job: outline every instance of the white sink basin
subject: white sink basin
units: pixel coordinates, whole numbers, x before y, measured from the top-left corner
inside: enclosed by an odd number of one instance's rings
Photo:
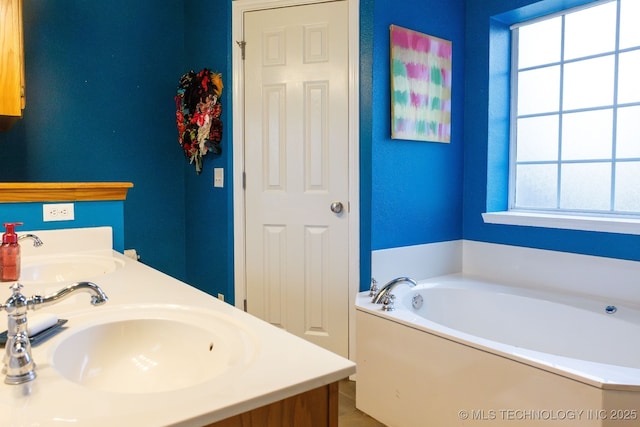
[[[130,307],[94,315],[87,315],[69,319],[68,329],[52,349],[52,366],[65,378],[89,389],[120,393],[153,393],[170,391],[192,387],[222,376],[236,373],[252,361],[257,350],[257,340],[243,327],[221,314],[187,307],[168,306]]]
[[[31,283],[40,283],[71,282],[90,279],[99,276],[110,273],[123,266],[124,262],[111,256],[78,254],[59,255],[36,257],[26,257],[22,260],[22,264],[20,278],[20,282],[24,284]]]

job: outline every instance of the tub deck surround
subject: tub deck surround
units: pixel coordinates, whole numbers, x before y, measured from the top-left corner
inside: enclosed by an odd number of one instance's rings
[[[441,242],[378,250],[372,252],[372,277],[376,279],[380,286],[397,277],[405,276],[417,279],[422,279],[460,272],[462,269],[463,241],[455,241]]]
[[[416,288],[400,287],[396,289],[396,312],[383,312],[364,291],[356,297],[356,354],[358,365],[356,407],[384,423],[400,427],[423,425],[511,425],[515,422],[524,426],[588,426],[601,427],[637,425],[640,421],[640,345],[627,337],[640,335],[640,312],[621,304],[614,315],[608,315],[602,302],[582,296],[557,295],[531,289],[501,286],[455,274],[421,281]],[[418,294],[422,297],[422,307],[413,309],[413,297]],[[380,371],[391,373],[381,377]]]
[[[331,384],[354,373],[354,363],[285,332],[196,289],[111,250],[112,255],[125,265],[111,273],[90,279],[103,289],[110,300],[102,307],[90,307],[87,295],[79,294],[45,310],[68,320],[67,329],[48,341],[33,347],[32,352],[38,377],[32,382],[17,386],[0,384],[0,424],[7,426],[39,425],[44,426],[66,424],[95,427],[121,425],[150,426],[203,426]],[[186,388],[156,393],[122,393],[90,389],[63,378],[52,365],[53,353],[58,342],[79,327],[86,316],[139,305],[148,307],[168,305],[190,307],[195,311],[210,311],[240,325],[251,332],[256,341],[256,350],[252,360],[240,371]],[[26,296],[49,293],[60,288],[61,284],[27,284],[22,291]],[[5,301],[11,291],[4,285],[0,290],[0,301]],[[83,247],[91,252],[109,250],[110,248]],[[44,234],[42,239],[46,244],[57,240]],[[176,375],[181,374],[176,366]],[[5,325],[6,317],[0,321]]]
[[[469,276],[479,277],[490,282],[542,290],[556,294],[564,294],[570,297],[581,296],[609,303],[628,305],[640,310],[640,261],[635,261],[514,246],[464,240],[463,245],[463,268],[457,271]],[[419,276],[422,280],[432,276]]]
[[[579,296],[632,306],[640,311],[640,281],[640,261],[635,261],[499,244],[465,240],[441,242],[372,251],[372,275],[380,285],[396,277],[407,276],[420,280],[451,274],[461,273],[495,283],[546,291],[556,294],[565,294],[571,297]]]

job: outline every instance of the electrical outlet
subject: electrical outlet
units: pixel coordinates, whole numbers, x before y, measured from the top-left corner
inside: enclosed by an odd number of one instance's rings
[[[67,221],[75,219],[74,214],[74,203],[61,203],[57,204],[43,204],[43,222],[56,221]]]
[[[222,168],[214,168],[214,187],[218,187],[220,188],[224,187],[224,169]]]

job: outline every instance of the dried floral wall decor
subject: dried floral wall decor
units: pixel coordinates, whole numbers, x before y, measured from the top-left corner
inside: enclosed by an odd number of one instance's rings
[[[175,99],[176,105],[176,119],[178,131],[178,141],[191,164],[195,163],[196,172],[200,174],[202,170],[203,158],[207,153],[221,154],[222,124],[220,117],[222,108],[220,101],[223,86],[221,74],[212,72],[206,68],[196,74],[193,70],[185,74],[180,79]]]

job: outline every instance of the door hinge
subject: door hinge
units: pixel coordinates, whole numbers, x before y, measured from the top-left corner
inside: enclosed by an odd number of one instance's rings
[[[246,190],[246,174],[243,170],[242,175],[242,186],[243,190]]]
[[[243,302],[243,309],[246,313],[247,311],[247,299],[244,299]]]
[[[244,60],[245,60],[245,51],[246,41],[236,41],[237,45],[240,47],[241,51],[241,59]]]

